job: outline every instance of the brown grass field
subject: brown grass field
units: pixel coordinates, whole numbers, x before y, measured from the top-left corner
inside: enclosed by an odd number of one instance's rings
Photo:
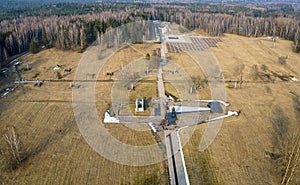
[[[206,125],[201,125],[197,127],[195,134],[188,144],[184,148],[185,156],[189,175],[192,184],[198,184],[199,181],[206,182],[205,184],[280,184],[282,178],[279,172],[278,166],[270,154],[276,149],[273,143],[274,137],[274,130],[270,120],[274,117],[273,111],[277,105],[283,110],[283,116],[287,121],[289,133],[298,132],[300,119],[299,115],[293,102],[294,94],[298,95],[298,100],[300,93],[300,86],[299,82],[288,81],[284,82],[278,78],[274,77],[271,72],[272,71],[278,74],[296,76],[299,80],[300,62],[300,54],[292,53],[291,42],[282,40],[278,40],[276,48],[273,48],[273,43],[266,38],[248,38],[234,35],[226,34],[217,48],[211,49],[219,61],[225,80],[237,80],[239,75],[235,75],[235,70],[234,66],[241,62],[245,64],[244,75],[244,80],[248,81],[241,89],[227,88],[226,92],[227,96],[227,101],[231,103],[230,110],[241,110],[241,115],[237,117],[228,118],[224,120],[221,130],[211,146],[204,152],[196,152],[199,145],[199,141]],[[252,80],[251,74],[251,67],[255,64],[259,66],[263,64],[267,65],[269,69],[264,72],[259,68],[260,73],[270,74],[275,82],[268,82],[263,79]],[[287,64],[284,65],[278,64],[278,57],[288,55]],[[299,184],[299,173],[291,184]],[[206,164],[210,166],[210,170],[201,168]],[[205,179],[202,174],[207,174]]]
[[[17,170],[11,170],[2,155],[0,162],[0,184],[146,184],[164,184],[167,182],[164,171],[163,163],[142,167],[134,167],[117,164],[104,158],[97,153],[87,144],[77,128],[72,110],[72,101],[71,90],[69,83],[59,82],[54,83],[46,83],[39,87],[35,87],[34,84],[25,84],[18,87],[16,91],[1,99],[0,114],[0,127],[1,133],[0,146],[0,150],[4,151],[6,145],[2,136],[5,132],[7,126],[15,126],[17,131],[21,137],[28,158]],[[61,71],[63,79],[72,79],[79,61],[82,55],[74,52],[65,52],[54,49],[49,49],[34,55],[29,55],[22,59],[22,67],[29,63],[33,70],[24,73],[22,78],[29,79],[57,79],[57,75],[53,70],[56,64],[62,65],[66,68],[72,68],[72,72],[68,75]],[[124,142],[134,145],[148,145],[155,142],[151,131],[138,132],[121,125],[108,125],[105,126],[115,137]],[[102,116],[110,101],[109,96],[106,88],[111,88],[111,83],[97,84],[97,107]],[[112,59],[121,55],[132,56],[123,58],[124,66],[135,58],[144,57],[129,47],[116,54]],[[115,63],[114,69],[122,68],[119,63]],[[110,70],[111,65],[106,65],[102,70]],[[100,74],[98,79],[105,79],[108,77]],[[143,47],[136,44],[135,47]]]
[[[229,34],[222,37],[222,41],[217,48],[211,49],[218,60],[226,80],[237,80],[238,76],[235,71],[235,66],[242,62],[245,66],[244,75],[246,82],[241,89],[226,88],[227,101],[231,103],[231,110],[241,110],[241,116],[225,119],[221,130],[212,145],[204,152],[198,152],[199,143],[206,126],[205,124],[197,126],[194,135],[184,148],[184,152],[189,176],[191,184],[279,184],[281,178],[276,165],[270,154],[274,152],[272,119],[274,107],[279,106],[284,112],[290,132],[299,128],[299,117],[295,110],[293,99],[296,95],[300,96],[300,88],[299,83],[290,81],[283,81],[277,76],[295,76],[300,80],[300,55],[292,52],[291,42],[278,39],[276,48],[273,48],[272,42],[266,38],[248,38]],[[46,83],[39,87],[29,84],[20,85],[14,92],[1,99],[0,110],[0,151],[4,151],[5,143],[2,136],[8,126],[15,126],[25,147],[28,158],[17,170],[11,170],[2,155],[0,161],[0,184],[140,184],[168,184],[164,163],[141,167],[134,167],[117,164],[104,158],[97,153],[87,144],[77,128],[72,110],[72,91],[67,82],[58,82],[54,83]],[[61,71],[62,79],[73,79],[76,67],[83,54],[67,51],[59,51],[55,49],[48,49],[34,55],[30,54],[22,59],[24,68],[28,63],[33,68],[22,76],[27,79],[57,79],[57,74],[53,69],[56,64],[63,65],[63,68],[72,68],[70,75]],[[148,44],[144,45],[135,44],[131,47],[127,47],[116,53],[106,64],[98,75],[98,79],[109,79],[106,73],[114,70],[115,74],[111,79],[115,79],[122,66],[142,57],[161,46]],[[140,132],[118,124],[106,124],[105,126],[113,136],[125,143],[140,146],[156,143],[151,131]],[[112,83],[96,83],[96,105],[101,119],[111,103],[110,94]],[[186,53],[167,55],[172,60],[191,76],[199,76],[204,79],[203,72]],[[207,86],[198,90],[198,94],[201,99],[207,99],[211,96]],[[251,69],[254,64],[258,65],[260,78],[252,80]],[[170,84],[165,83],[166,90],[176,96],[176,90]],[[288,56],[286,65],[279,64],[277,58],[281,56]],[[264,63],[269,69],[264,71],[259,67]],[[271,80],[266,80],[266,74],[271,76]],[[299,184],[299,174],[296,178]],[[137,52],[135,48],[143,53]]]
[[[182,69],[192,78],[195,77],[193,78],[205,79],[205,76],[200,67],[188,54],[184,53],[175,53],[177,54],[172,53],[168,53],[166,56],[173,62],[174,62]],[[199,99],[210,99],[210,90],[207,84],[205,84],[204,87],[197,89],[197,91]],[[169,89],[170,93],[173,92],[175,93],[174,90],[166,88],[167,93]],[[166,87],[168,87],[167,84]]]

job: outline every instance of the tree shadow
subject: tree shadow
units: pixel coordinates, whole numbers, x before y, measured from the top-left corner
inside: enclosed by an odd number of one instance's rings
[[[284,112],[280,106],[276,105],[272,110],[271,116],[270,120],[273,128],[272,136],[272,140],[273,146],[275,150],[279,150],[282,146],[282,145],[288,134],[288,131],[289,119]]]
[[[300,102],[299,98],[295,97],[293,97],[293,103],[294,109],[296,116],[297,120],[300,120]]]
[[[72,119],[65,124],[61,128],[56,130],[50,134],[45,138],[36,146],[30,150],[25,154],[27,154],[24,159],[24,161],[27,161],[29,158],[34,156],[40,153],[41,152],[48,146],[56,141],[57,141],[63,138],[68,132],[75,124],[75,120]]]

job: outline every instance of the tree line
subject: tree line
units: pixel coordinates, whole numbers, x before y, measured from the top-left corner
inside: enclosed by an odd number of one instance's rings
[[[174,8],[166,7],[161,7],[157,9],[155,16],[159,19],[171,22],[175,22],[184,26],[190,29],[198,28],[202,29],[208,33],[213,36],[219,36],[225,33],[231,33],[250,37],[269,36],[278,37],[289,40],[294,41],[294,48],[296,52],[299,52],[300,20],[296,18],[290,17],[260,17],[246,16],[244,12],[238,12],[237,14],[233,15],[215,13],[211,14],[212,13],[193,12],[189,9],[185,7],[172,7]]]
[[[0,58],[2,66],[6,60],[8,60],[10,56],[16,55],[20,53],[28,51],[30,44],[34,42],[43,47],[55,47],[63,50],[81,48],[79,49],[84,49],[87,44],[95,40],[98,33],[103,33],[108,29],[136,20],[141,19],[138,17],[132,17],[132,10],[126,11],[127,10],[118,12],[106,11],[100,13],[94,14],[63,16],[57,16],[55,15],[47,17],[32,16],[3,21],[0,24]]]
[[[12,56],[16,55],[23,52],[28,51],[30,45],[34,46],[53,47],[64,50],[69,49],[84,49],[87,45],[93,41],[99,36],[111,28],[119,26],[132,21],[141,20],[158,19],[162,21],[167,21],[179,24],[189,29],[194,29],[198,28],[202,29],[213,36],[219,36],[225,33],[231,33],[250,37],[269,36],[278,37],[289,40],[294,42],[294,50],[299,53],[300,47],[299,41],[300,39],[300,20],[292,16],[286,17],[281,16],[277,17],[262,17],[248,16],[243,12],[238,12],[232,15],[228,14],[212,13],[205,13],[197,11],[192,11],[192,7],[181,5],[162,5],[154,4],[152,7],[139,5],[140,6],[129,6],[119,10],[107,10],[96,13],[89,13],[81,15],[72,15],[60,16],[56,15],[46,16],[36,16],[20,17],[0,22],[0,60],[2,66]]]

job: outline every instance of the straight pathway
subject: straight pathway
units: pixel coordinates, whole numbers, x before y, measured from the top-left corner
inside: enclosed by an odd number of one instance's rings
[[[163,73],[162,66],[166,64],[165,49],[163,42],[163,38],[162,37],[161,50],[161,60],[159,65],[158,74],[158,89],[159,97],[161,101],[160,102],[160,108],[161,116],[165,115],[165,108],[164,103],[166,99],[165,90],[163,80]]]
[[[181,150],[181,145],[179,135],[177,135],[177,131],[165,131],[165,135],[166,135],[165,139],[167,154],[169,170],[170,182],[171,185],[189,185],[189,180],[187,174],[184,160],[182,151]],[[161,51],[161,59],[158,71],[158,88],[159,96],[161,99],[161,115],[164,115],[166,110],[165,109],[164,102],[167,98],[165,94],[165,91],[163,81],[162,67],[166,64],[166,55],[165,57],[166,50],[164,42],[164,37],[162,32]]]
[[[177,136],[177,131],[165,131],[165,141],[166,145],[168,162],[170,179],[170,184],[173,185],[189,185],[189,180],[187,175],[186,170],[185,164],[182,151],[181,144],[179,140],[180,139],[178,135]]]

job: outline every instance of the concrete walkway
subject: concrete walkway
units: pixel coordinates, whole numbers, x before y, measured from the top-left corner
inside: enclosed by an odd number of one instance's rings
[[[177,131],[165,131],[165,136],[166,134],[165,140],[167,152],[169,170],[170,180],[170,184],[173,185],[189,185],[189,180],[187,174],[183,155],[179,136],[178,137]]]
[[[173,185],[189,185],[189,180],[188,178],[184,160],[183,154],[181,150],[181,144],[180,139],[178,134],[177,136],[177,131],[165,131],[165,136],[166,134],[165,141],[168,161],[170,180],[170,184]],[[159,96],[161,99],[161,115],[165,115],[165,109],[164,102],[167,98],[165,94],[165,91],[163,81],[162,67],[167,63],[166,56],[165,57],[166,50],[164,42],[164,36],[162,32],[161,53],[161,59],[158,71],[158,88]]]
[[[158,88],[159,98],[161,99],[160,104],[161,115],[164,115],[166,110],[165,109],[164,103],[167,98],[165,94],[165,90],[163,80],[163,72],[162,68],[166,63],[165,51],[165,47],[163,43],[163,39],[165,38],[162,38],[161,49],[161,59],[158,70]]]

